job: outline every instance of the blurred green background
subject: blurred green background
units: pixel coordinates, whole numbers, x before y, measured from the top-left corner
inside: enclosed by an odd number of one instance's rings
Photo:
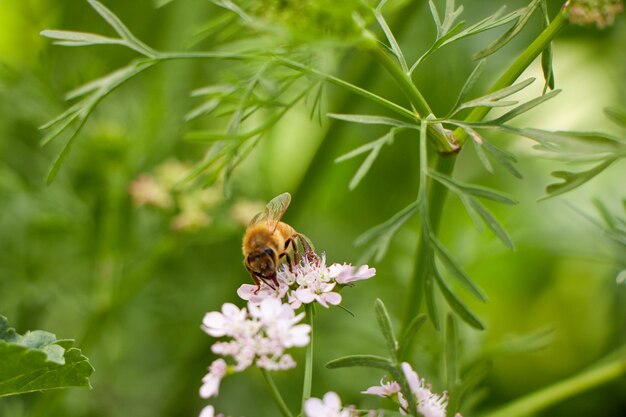
[[[60,144],[41,148],[38,127],[66,109],[63,93],[128,63],[136,54],[118,46],[67,48],[53,45],[38,32],[52,28],[111,34],[111,30],[85,1],[0,0],[0,310],[19,332],[43,328],[62,338],[75,338],[97,371],[91,377],[93,389],[73,389],[0,399],[0,416],[194,416],[206,402],[197,396],[201,379],[213,358],[209,348],[213,341],[199,329],[202,316],[228,302],[238,302],[235,289],[250,279],[241,263],[241,237],[245,228],[233,211],[234,206],[249,215],[257,205],[284,191],[291,191],[294,200],[284,219],[311,238],[331,261],[356,263],[364,249],[353,246],[355,237],[394,214],[416,197],[419,153],[413,136],[403,134],[383,150],[371,172],[353,192],[347,186],[360,161],[333,163],[335,158],[384,132],[340,121],[318,123],[309,119],[310,106],[299,106],[287,114],[235,172],[229,198],[213,188],[203,225],[189,230],[173,230],[174,211],[133,205],[127,189],[135,179],[174,159],[190,164],[203,158],[205,147],[181,139],[190,128],[183,116],[200,102],[189,97],[190,90],[239,76],[232,64],[209,60],[165,63],[144,73],[106,98],[87,124],[53,184],[45,186],[45,177]],[[477,232],[457,199],[449,198],[443,218],[442,240],[491,299],[485,306],[466,299],[488,326],[482,333],[460,325],[464,355],[472,358],[515,336],[553,328],[552,341],[540,351],[493,358],[478,410],[489,409],[576,373],[626,342],[626,286],[616,284],[615,277],[626,263],[623,246],[618,247],[573,207],[599,219],[591,200],[600,199],[612,212],[624,214],[626,166],[618,163],[577,191],[538,203],[551,172],[564,164],[540,157],[525,139],[491,135],[487,138],[517,154],[523,181],[497,169],[495,176],[484,172],[471,149],[463,149],[454,175],[460,179],[505,191],[521,202],[513,208],[487,204],[513,237],[518,249],[508,252],[490,232]],[[349,353],[383,353],[385,348],[373,315],[374,299],[383,298],[397,324],[402,316],[419,230],[417,219],[412,219],[396,236],[385,259],[377,265],[377,277],[344,291],[344,304],[356,317],[337,309],[317,311],[313,394],[319,397],[329,389],[338,392],[346,403],[375,407],[379,401],[358,394],[383,376],[371,370],[326,370],[322,363]],[[610,29],[569,27],[554,44],[556,85],[564,90],[559,96],[515,122],[516,126],[609,131],[625,136],[601,114],[603,106],[626,106],[626,23],[622,14]],[[204,0],[177,0],[159,7],[150,0],[106,0],[106,4],[146,43],[160,50],[185,50],[205,23],[224,11]],[[436,114],[446,112],[474,65],[469,56],[487,45],[494,35],[489,33],[456,44],[433,55],[414,77]],[[224,379],[215,409],[233,416],[277,416],[259,371],[251,370]],[[552,407],[543,416],[626,416],[626,380],[621,379]],[[414,59],[432,42],[434,29],[425,1],[410,2],[389,18],[406,54]],[[350,81],[403,103],[403,96],[386,74],[363,54],[352,50],[338,56],[336,73]],[[428,324],[421,334],[414,367],[439,390],[443,390],[441,335]],[[538,33],[538,19],[489,61],[481,82],[484,89]],[[323,110],[336,113],[371,113],[377,110],[357,97],[329,87]],[[298,408],[302,367],[275,376],[291,407]],[[500,1],[465,1],[465,19],[474,22],[499,8]],[[219,39],[207,38],[193,48],[210,50]],[[526,72],[542,80],[538,62]],[[510,10],[526,3],[507,1]],[[533,94],[541,93],[541,82],[535,82]],[[302,352],[295,352],[296,361],[302,363]]]

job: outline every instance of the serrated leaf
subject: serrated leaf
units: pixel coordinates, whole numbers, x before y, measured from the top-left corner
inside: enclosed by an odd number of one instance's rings
[[[464,321],[471,326],[480,330],[484,330],[484,325],[447,286],[445,282],[437,269],[434,267],[434,277],[446,301],[453,311]]]
[[[395,371],[395,368],[389,359],[375,355],[350,355],[333,360],[327,363],[326,367],[330,369],[335,369],[349,367],[367,367],[381,369],[391,372]]]
[[[608,107],[604,109],[605,115],[611,120],[616,123],[622,127],[626,128],[626,110],[624,109],[613,107]]]
[[[483,292],[454,260],[441,243],[435,236],[431,234],[430,238],[436,253],[437,257],[444,265],[449,272],[469,291],[479,300],[485,302],[487,301],[487,297]]]
[[[410,322],[401,336],[399,341],[399,345],[398,356],[400,360],[405,360],[408,355],[414,338],[417,333],[428,317],[424,314],[421,314],[414,317]]]
[[[111,38],[91,33],[69,31],[57,30],[44,30],[40,32],[41,35],[61,42],[55,42],[55,43],[66,46],[81,46],[103,44],[125,44],[122,39]]]
[[[90,386],[88,378],[93,370],[87,358],[82,355],[79,349],[69,348],[70,344],[68,340],[57,341],[53,333],[42,331],[27,332],[23,337],[16,333],[14,329],[8,327],[8,323],[5,317],[0,316],[0,379],[0,397],[38,391],[76,386]]]
[[[398,358],[397,352],[398,348],[398,343],[394,334],[391,320],[384,304],[381,299],[377,298],[375,302],[375,308],[376,318],[380,328],[386,341],[388,352],[392,363],[398,363]]]
[[[481,107],[502,107],[517,104],[517,101],[499,101],[502,99],[522,90],[534,82],[535,78],[530,78],[521,82],[490,93],[481,97],[475,99],[461,104],[456,110],[455,112],[468,108]]]
[[[408,128],[417,129],[417,126],[395,119],[387,117],[381,116],[366,115],[350,114],[340,114],[328,113],[327,117],[339,120],[362,124],[387,125],[391,126]]]
[[[539,6],[541,0],[532,0],[530,4],[525,9],[524,7],[523,12],[514,26],[512,27],[501,36],[493,42],[486,48],[476,54],[471,58],[475,60],[484,58],[500,49],[513,39],[523,28],[527,23],[535,9]]]
[[[447,389],[449,393],[455,386],[458,378],[458,374],[457,331],[456,324],[454,320],[454,316],[452,314],[448,314],[446,323],[445,350],[445,361],[446,371]]]
[[[513,242],[504,229],[488,210],[477,201],[472,198],[469,201],[472,206],[477,212],[481,217],[485,224],[491,229],[507,248],[514,250],[515,246]]]
[[[546,187],[546,191],[548,195],[543,198],[544,199],[565,193],[574,189],[582,185],[595,177],[611,165],[617,159],[609,159],[595,166],[589,170],[580,172],[556,171],[551,173],[551,175],[564,180],[563,182],[551,184]]]

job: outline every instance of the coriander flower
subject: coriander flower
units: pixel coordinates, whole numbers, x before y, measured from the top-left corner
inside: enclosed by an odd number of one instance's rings
[[[200,395],[206,399],[218,394],[220,382],[229,370],[233,372],[240,372],[254,364],[260,368],[273,371],[293,368],[296,364],[291,355],[284,352],[287,348],[307,346],[310,341],[311,326],[304,324],[297,324],[304,318],[304,313],[296,315],[290,304],[284,304],[277,298],[269,297],[256,304],[249,302],[247,308],[240,308],[230,303],[225,303],[219,312],[210,312],[205,315],[201,328],[210,336],[229,338],[215,343],[211,346],[212,353],[231,358],[235,362],[230,368],[224,359],[217,359],[209,368],[209,372],[203,379]]]
[[[227,366],[226,362],[222,359],[217,359],[208,368],[209,372],[203,379],[203,384],[200,390],[200,396],[203,398],[209,398],[213,396],[217,396],[219,392],[219,388],[221,380],[226,374],[227,370]]]
[[[417,411],[424,417],[445,417],[448,400],[446,391],[441,395],[432,392],[430,386],[423,378],[419,378],[418,374],[413,370],[409,363],[403,362],[401,367],[409,386],[411,392],[417,405]],[[398,383],[394,381],[385,383],[383,378],[380,386],[374,386],[361,393],[396,399],[401,404],[400,413],[407,415],[409,404],[407,400],[400,391],[400,387]],[[458,412],[454,417],[463,417]]]
[[[334,392],[330,391],[325,394],[322,399],[312,398],[307,399],[304,406],[306,417],[352,417],[357,415],[353,407],[342,408],[339,396]]]
[[[201,412],[199,416],[200,417],[224,417],[224,415],[220,413],[221,414],[216,415],[214,414],[214,410],[213,406],[209,405],[205,407],[204,407]]]
[[[343,264],[335,263],[326,267],[326,258],[323,253],[321,257],[313,256],[305,256],[298,264],[290,266],[283,264],[277,271],[277,279],[278,285],[275,290],[263,283],[258,288],[256,285],[246,284],[241,285],[237,291],[239,296],[253,304],[257,304],[268,298],[276,298],[284,300],[295,309],[299,308],[302,304],[309,304],[315,302],[326,308],[332,305],[337,305],[341,303],[342,297],[336,290],[346,285],[350,285],[356,281],[368,279],[375,275],[376,270],[365,265],[359,267],[355,267],[349,264]]]

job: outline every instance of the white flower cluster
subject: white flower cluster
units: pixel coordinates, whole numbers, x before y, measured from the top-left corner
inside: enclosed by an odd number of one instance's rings
[[[209,312],[204,317],[202,327],[205,332],[214,337],[230,337],[229,341],[221,341],[212,345],[212,351],[217,354],[232,357],[236,364],[230,369],[234,372],[240,372],[253,364],[261,368],[269,370],[281,370],[293,368],[296,364],[291,355],[284,353],[287,348],[305,346],[309,343],[311,327],[306,324],[296,324],[304,318],[304,313],[296,314],[291,306],[287,304],[282,304],[280,300],[275,298],[267,298],[258,304],[248,303],[248,308],[240,309],[233,304],[227,303],[222,306],[221,312]],[[200,390],[200,395],[204,398],[209,398],[218,394],[221,379],[225,376],[229,369],[224,359],[217,359],[209,367],[209,372],[203,379],[203,384]]]
[[[340,397],[334,392],[330,391],[325,394],[322,399],[312,398],[307,399],[305,403],[304,410],[307,417],[356,417],[358,414],[353,406],[343,407],[342,406]]]
[[[448,399],[446,391],[441,395],[432,392],[429,384],[416,373],[408,363],[404,362],[401,366],[408,383],[411,392],[415,399],[417,406],[417,411],[424,417],[445,417]],[[401,407],[400,412],[407,415],[409,405],[407,400],[400,391],[400,386],[396,381],[385,382],[381,379],[381,385],[371,387],[361,393],[393,398],[396,394]],[[463,417],[458,412],[454,417]]]
[[[268,298],[274,298],[283,299],[296,310],[303,304],[309,304],[315,302],[327,308],[331,305],[337,305],[343,300],[340,293],[333,291],[339,286],[350,284],[355,281],[369,279],[375,275],[376,270],[365,265],[357,268],[349,264],[343,264],[335,263],[327,267],[325,256],[323,253],[321,258],[306,257],[298,264],[290,267],[283,264],[277,272],[278,287],[274,289],[263,283],[260,288],[255,285],[247,284],[241,285],[237,291],[238,295],[243,299],[257,304]]]

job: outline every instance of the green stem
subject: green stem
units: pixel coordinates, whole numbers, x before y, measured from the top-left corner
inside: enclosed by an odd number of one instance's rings
[[[565,15],[565,10],[561,10],[551,23],[544,30],[526,49],[514,62],[500,78],[493,84],[488,93],[504,88],[513,84],[522,73],[542,52],[566,25],[568,21]],[[483,120],[491,109],[488,107],[477,107],[472,110],[465,120],[468,122],[477,122]],[[467,133],[461,129],[455,130],[455,136],[460,147],[467,137]]]
[[[413,277],[409,288],[408,303],[405,310],[405,314],[401,334],[404,332],[411,321],[419,312],[425,286],[425,282],[428,272],[429,258],[431,255],[431,250],[428,242],[424,242],[421,233],[417,251]],[[434,181],[430,181],[430,187],[428,198],[428,211],[430,224],[432,233],[437,233],[441,219],[444,205],[447,194],[447,188],[440,183]],[[436,154],[436,171],[445,175],[451,175],[457,158],[456,154],[446,155]]]
[[[305,316],[306,323],[311,326],[310,338],[310,342],[306,349],[305,358],[305,364],[303,385],[303,389],[301,410],[301,415],[304,416],[304,407],[306,400],[311,397],[312,385],[313,357],[313,304],[305,304],[305,310],[306,318]]]
[[[393,59],[387,51],[379,44],[375,43],[370,45],[369,49],[374,55],[377,60],[387,71],[407,97],[415,110],[415,118],[418,120],[433,113],[430,107],[423,96],[410,77],[402,68],[397,61]],[[454,140],[448,136],[440,126],[429,124],[428,129],[429,136],[434,140],[438,151],[442,153],[455,153],[460,149]]]
[[[514,401],[507,405],[501,408],[486,414],[482,417],[510,417],[523,416],[535,413],[539,411],[582,392],[596,387],[626,374],[626,358],[623,354],[614,360],[601,366],[590,369],[570,378],[552,385]]]
[[[271,394],[279,409],[284,417],[293,417],[293,416],[288,408],[277,387],[270,374],[270,372],[265,369],[260,368],[260,369],[267,384]]]

